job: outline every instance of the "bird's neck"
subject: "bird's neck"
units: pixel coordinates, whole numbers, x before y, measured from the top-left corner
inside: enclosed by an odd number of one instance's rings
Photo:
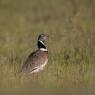
[[[47,49],[43,41],[39,40],[38,41],[38,48],[42,51],[47,51]]]

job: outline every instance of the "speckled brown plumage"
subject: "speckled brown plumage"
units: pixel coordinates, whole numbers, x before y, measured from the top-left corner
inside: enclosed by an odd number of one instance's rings
[[[22,67],[22,71],[25,73],[27,73],[31,72],[36,69],[36,67],[40,66],[41,64],[45,63],[46,60],[48,60],[48,51],[44,51],[44,52],[40,50],[38,50],[36,51],[29,55],[29,56],[25,63]]]

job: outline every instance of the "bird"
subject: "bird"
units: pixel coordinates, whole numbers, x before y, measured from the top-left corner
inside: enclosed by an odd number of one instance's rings
[[[27,58],[25,62],[22,66],[21,71],[22,72],[26,74],[29,74],[38,73],[38,72],[43,70],[48,62],[48,51],[45,45],[45,42],[48,36],[45,34],[40,34],[38,37],[38,44],[37,42],[38,46],[38,49],[30,54]]]

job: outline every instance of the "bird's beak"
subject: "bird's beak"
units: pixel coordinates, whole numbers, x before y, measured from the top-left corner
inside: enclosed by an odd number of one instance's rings
[[[46,35],[47,39],[49,36],[47,33]]]

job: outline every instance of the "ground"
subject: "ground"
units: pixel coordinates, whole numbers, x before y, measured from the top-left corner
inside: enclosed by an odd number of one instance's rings
[[[21,95],[22,94],[24,93],[26,95],[30,93],[30,95],[39,95],[37,94],[46,95],[60,95],[70,95],[74,94],[77,95],[88,95],[95,95],[95,90],[94,92],[95,84],[95,0],[0,0],[0,93],[1,95],[17,93]],[[46,45],[48,49],[49,53],[49,60],[48,64],[45,69],[41,72],[37,74],[33,75],[21,75],[19,72],[21,66],[25,61],[28,55],[33,51],[37,49],[37,38],[40,33],[44,33],[49,35],[49,37],[46,42]]]

